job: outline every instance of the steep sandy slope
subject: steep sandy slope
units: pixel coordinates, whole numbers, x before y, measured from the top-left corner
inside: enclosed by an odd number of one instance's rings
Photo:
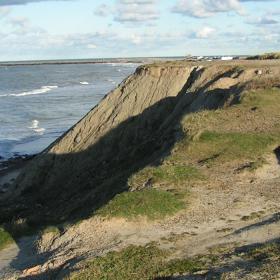
[[[70,214],[71,217],[86,215],[104,204],[116,194],[128,189],[127,180],[134,172],[150,163],[157,161],[166,156],[181,134],[180,121],[183,115],[205,109],[214,109],[236,103],[245,89],[279,86],[279,68],[277,63],[272,62],[268,65],[260,62],[246,62],[238,65],[234,63],[213,63],[197,65],[184,62],[141,66],[116,89],[109,94],[78,123],[32,162],[16,181],[12,200],[18,194],[18,199],[0,218],[4,220],[16,211],[19,216],[27,217],[34,222],[46,220],[65,220]],[[6,200],[0,204],[7,205]]]

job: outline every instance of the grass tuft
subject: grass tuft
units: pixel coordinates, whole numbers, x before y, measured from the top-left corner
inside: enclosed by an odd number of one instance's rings
[[[168,192],[152,189],[145,189],[145,190],[134,192],[125,192],[117,195],[106,205],[97,211],[97,214],[104,216],[115,217],[122,217],[131,219],[140,216],[145,216],[151,219],[163,218],[169,215],[175,214],[179,210],[183,209],[184,203],[180,200],[173,194]]]
[[[232,160],[246,160],[257,161],[262,160],[261,157],[268,149],[269,146],[274,144],[277,140],[276,136],[268,134],[246,133],[238,133],[230,132],[224,133],[205,131],[207,132],[202,133],[199,139],[190,144],[189,149],[189,154],[191,158],[195,158],[200,161],[211,159],[207,163],[211,165],[217,163],[221,163],[228,162]]]
[[[42,230],[41,233],[42,235],[45,234],[51,233],[56,234],[58,234],[56,235],[60,234],[60,231],[58,227],[56,226],[48,226]]]
[[[188,183],[195,180],[200,180],[204,179],[204,177],[199,170],[195,167],[190,165],[182,164],[174,164],[167,165],[163,165],[156,167],[147,167],[141,170],[130,177],[128,181],[128,185],[134,190],[143,188],[145,186],[146,182],[150,181],[153,185],[157,184],[172,185],[178,185],[184,183]]]

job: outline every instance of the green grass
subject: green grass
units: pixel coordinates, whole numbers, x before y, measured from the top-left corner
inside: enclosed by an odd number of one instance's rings
[[[141,189],[148,180],[151,180],[151,184],[160,184],[173,185],[185,183],[188,183],[195,180],[199,180],[204,178],[200,171],[196,167],[188,165],[182,164],[171,164],[169,165],[163,165],[156,167],[147,167],[134,174],[128,181],[128,185],[133,189]]]
[[[10,244],[11,244],[15,241],[14,240],[10,234],[1,227],[0,228],[0,250],[4,249],[4,248]]]
[[[54,234],[60,234],[60,231],[58,227],[56,226],[48,226],[44,228],[41,232],[41,234],[53,233]]]
[[[261,160],[261,156],[268,150],[268,147],[272,145],[278,141],[278,137],[274,135],[267,134],[247,133],[223,133],[207,131],[202,133],[197,141],[192,142],[189,147],[189,157],[202,161],[206,161],[210,165],[217,163],[222,163],[227,162],[233,160],[246,160],[257,161]]]
[[[198,271],[204,267],[199,261],[183,260],[175,260],[167,261],[168,252],[157,248],[153,243],[144,247],[138,246],[131,246],[119,252],[110,252],[105,256],[96,258],[86,264],[82,271],[72,275],[67,279],[76,280],[125,280],[151,280],[157,277],[166,277],[177,273],[179,274]]]
[[[277,257],[279,260],[280,252],[280,244],[276,242],[272,242],[274,243],[270,243],[259,246],[248,251],[247,255],[245,255],[249,258],[258,259],[263,259]]]
[[[172,166],[162,166],[153,170],[152,174],[156,181],[165,181],[170,182],[179,183],[183,181],[189,181],[193,179],[198,179],[202,178],[202,176],[200,172],[197,168],[191,166],[183,165],[176,165]]]
[[[192,273],[196,272],[205,268],[205,265],[201,262],[197,260],[185,259],[175,259],[177,260],[172,260],[170,261],[166,264],[164,266],[160,272],[161,276],[168,276],[176,274],[183,274],[187,272]]]
[[[169,215],[175,214],[179,210],[184,208],[184,203],[180,200],[173,194],[169,192],[159,190],[151,189],[147,189],[142,191],[132,192],[125,192],[117,195],[106,205],[97,211],[97,214],[104,216],[115,217],[122,217],[130,219],[140,216],[144,216],[150,219],[163,218]]]
[[[219,278],[221,275],[218,269],[232,265],[232,259],[239,258],[240,268],[237,264],[233,271],[235,273],[242,267],[243,262],[249,261],[256,264],[256,269],[255,274],[260,269],[268,272],[279,263],[280,245],[276,242],[265,244],[252,248],[236,248],[236,244],[232,247],[219,247],[213,248],[212,253],[187,259],[170,259],[171,251],[160,249],[153,243],[143,246],[130,246],[119,252],[111,252],[104,256],[95,258],[85,263],[79,272],[75,272],[66,279],[70,280],[124,280],[139,280],[170,279],[167,277],[192,274],[199,271],[208,271],[214,269],[212,272],[213,279],[226,279],[224,278]],[[261,267],[267,265],[267,267]]]
[[[252,107],[256,106],[259,108],[263,108],[263,109],[267,108],[273,113],[272,109],[279,109],[278,105],[280,101],[280,90],[278,89],[267,89],[263,90],[264,89],[260,90],[247,92],[244,93],[240,101],[240,105],[239,106],[247,108],[248,107]],[[278,110],[275,112],[278,113]]]

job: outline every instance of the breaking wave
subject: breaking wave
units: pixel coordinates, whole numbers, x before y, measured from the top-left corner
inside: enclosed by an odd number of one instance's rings
[[[37,89],[29,91],[18,93],[8,94],[0,95],[0,97],[14,96],[17,97],[32,95],[34,95],[46,93],[54,89],[58,88],[58,86],[43,86],[39,89]]]

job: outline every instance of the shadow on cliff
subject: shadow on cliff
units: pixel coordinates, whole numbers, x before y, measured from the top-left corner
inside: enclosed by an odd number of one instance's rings
[[[127,182],[131,175],[149,165],[159,165],[165,157],[169,155],[172,148],[183,134],[180,122],[183,116],[206,109],[215,109],[238,102],[243,89],[238,86],[233,86],[227,89],[218,89],[209,91],[191,92],[186,93],[194,77],[190,77],[181,91],[176,97],[167,97],[146,109],[139,115],[130,118],[121,123],[106,134],[93,145],[78,153],[60,154],[54,154],[42,153],[33,160],[16,182],[18,189],[22,188],[21,182],[28,182],[17,198],[12,200],[0,203],[1,216],[0,224],[12,220],[22,219],[31,227],[42,226],[50,224],[60,224],[64,222],[71,223],[92,216],[95,211],[107,203],[116,195],[129,189]],[[22,248],[11,266],[17,269],[21,260],[25,255]],[[218,79],[216,78],[212,80],[212,84]],[[47,256],[42,256],[42,262]],[[228,77],[233,73],[229,72]],[[19,241],[18,246],[22,246]]]

